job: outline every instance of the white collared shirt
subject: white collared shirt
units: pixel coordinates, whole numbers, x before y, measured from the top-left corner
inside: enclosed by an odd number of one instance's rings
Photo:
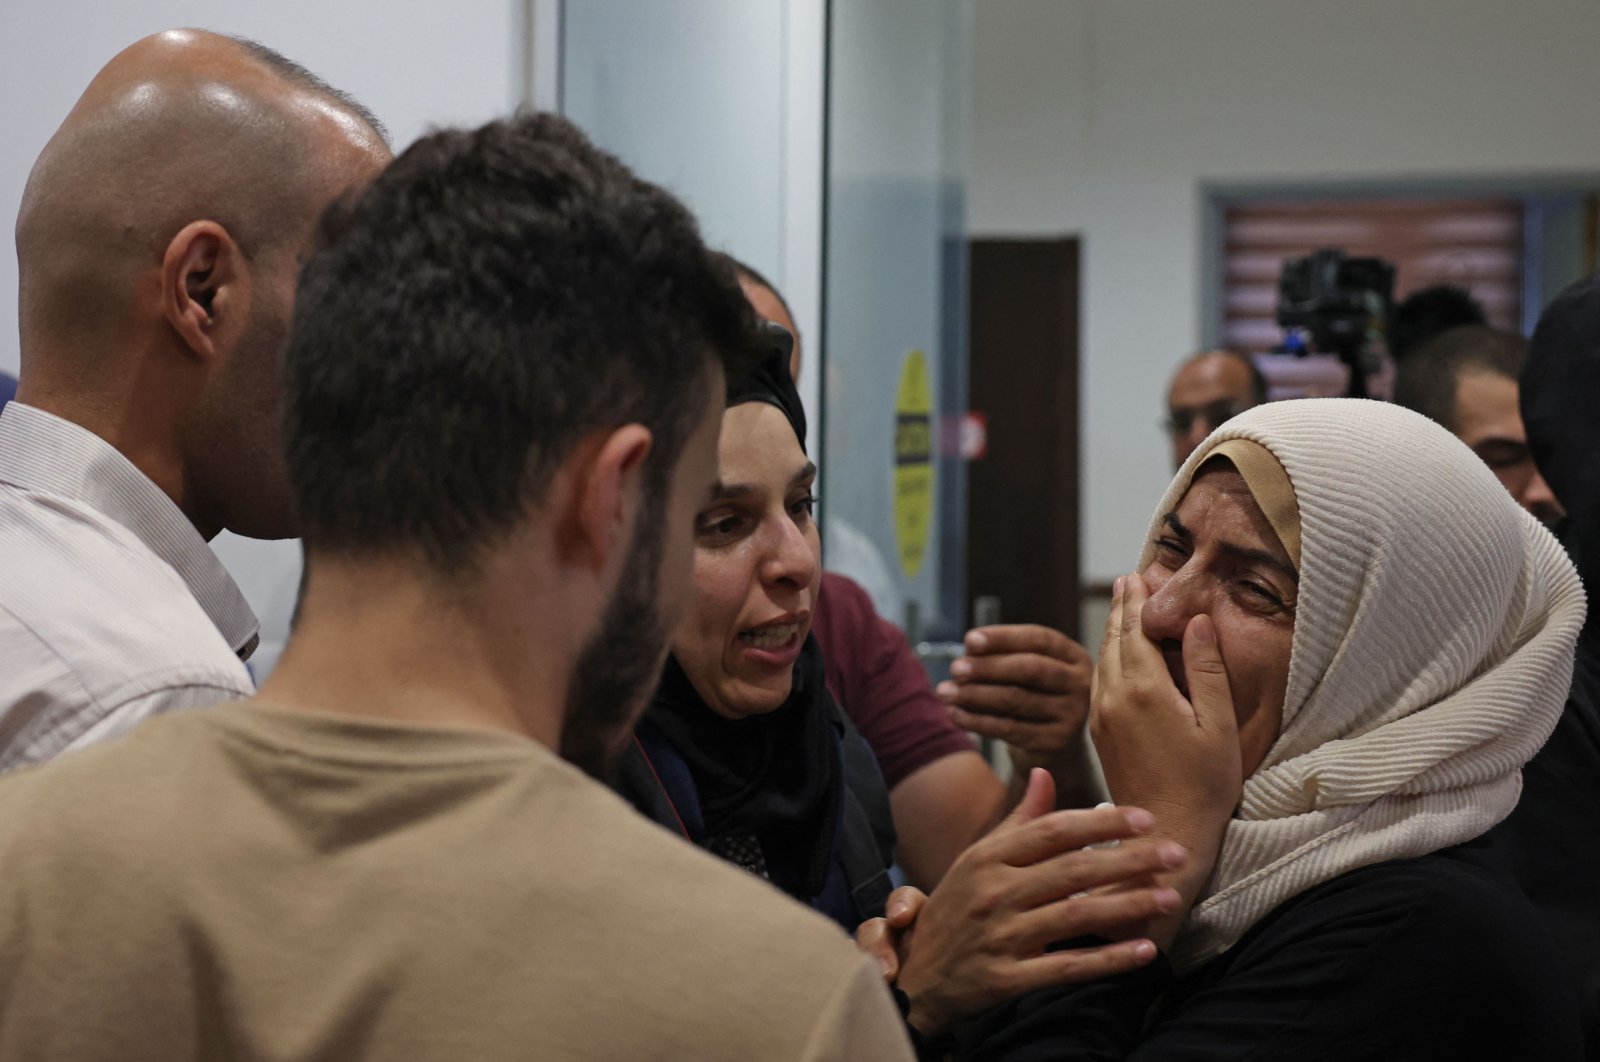
[[[150,714],[206,706],[251,695],[254,686],[243,662],[258,642],[258,621],[236,585],[203,538],[172,500],[109,443],[74,423],[14,401],[0,409],[0,771],[39,761],[128,730]]]

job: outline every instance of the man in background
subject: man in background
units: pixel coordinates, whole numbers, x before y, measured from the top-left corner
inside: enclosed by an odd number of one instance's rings
[[[1528,343],[1520,335],[1478,324],[1453,327],[1414,348],[1399,362],[1393,401],[1424,415],[1452,431],[1486,463],[1516,500],[1548,526],[1557,526],[1565,512],[1534,461],[1519,408],[1519,378],[1528,359]]]
[[[253,686],[243,663],[259,639],[256,617],[207,542],[225,528],[250,537],[281,538],[296,534],[281,445],[281,360],[298,272],[311,247],[317,218],[330,200],[370,179],[390,157],[377,121],[363,107],[291,61],[253,42],[180,29],[142,39],[118,55],[96,76],[33,166],[16,223],[22,384],[0,416],[0,535],[7,571],[0,583],[0,770],[42,760],[126,730],[150,715],[249,695]]]
[[[756,353],[754,320],[731,274],[708,255],[689,212],[552,115],[533,115],[424,137],[326,225],[330,244],[305,267],[287,357],[287,468],[306,548],[308,580],[297,627],[257,701],[156,718],[125,737],[0,782],[0,1061],[128,1062],[263,1058],[505,1062],[528,1059],[907,1060],[904,1030],[874,966],[822,918],[640,817],[593,779],[629,735],[657,678],[691,581],[694,518],[713,490],[726,375],[742,374]]]
[[[1171,444],[1173,468],[1177,469],[1216,427],[1239,413],[1268,401],[1268,387],[1264,375],[1248,356],[1232,350],[1218,349],[1195,354],[1180,364],[1169,383],[1165,426]]]

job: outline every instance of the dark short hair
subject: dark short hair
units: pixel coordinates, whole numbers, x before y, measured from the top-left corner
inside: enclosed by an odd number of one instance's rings
[[[1456,394],[1460,378],[1469,371],[1487,372],[1517,380],[1527,359],[1528,343],[1521,335],[1483,325],[1463,325],[1445,331],[1411,351],[1398,364],[1393,400],[1397,404],[1425,415],[1453,432],[1457,430],[1456,415]]]
[[[358,116],[372,129],[386,145],[390,141],[387,129],[374,113],[350,94],[332,85],[298,62],[255,40],[237,35],[228,35],[230,39],[254,59],[266,66],[284,80],[337,103]]]
[[[1487,325],[1487,318],[1483,305],[1464,288],[1448,284],[1437,284],[1417,290],[1398,304],[1392,315],[1388,345],[1391,356],[1398,361],[1433,338],[1451,329],[1464,325]]]
[[[417,552],[446,575],[471,567],[483,547],[518,524],[541,498],[552,473],[585,435],[630,423],[644,424],[655,438],[644,468],[647,504],[654,499],[711,399],[710,374],[719,359],[727,376],[742,376],[761,353],[755,318],[732,273],[706,250],[692,214],[670,194],[640,179],[558,115],[524,114],[470,131],[444,130],[421,138],[354,200],[333,206],[323,221],[322,247],[302,273],[286,360],[288,464],[308,553]]]

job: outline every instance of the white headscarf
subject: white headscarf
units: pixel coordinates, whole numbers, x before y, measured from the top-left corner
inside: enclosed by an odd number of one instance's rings
[[[1178,506],[1195,472],[1219,443],[1231,438],[1251,439],[1274,454],[1292,483],[1299,510],[1301,564],[1292,651],[1279,737],[1244,786],[1240,807],[1227,828],[1214,874],[1179,934],[1171,958],[1180,969],[1192,968],[1226,950],[1266,913],[1309,888],[1364,865],[1426,854],[1479,836],[1510,813],[1521,791],[1521,769],[1545,741],[1559,717],[1570,684],[1575,640],[1584,620],[1584,595],[1575,571],[1553,536],[1519,507],[1484,464],[1454,436],[1422,416],[1386,403],[1345,399],[1306,399],[1259,406],[1223,424],[1185,463],[1157,509],[1150,538],[1155,539],[1164,515]],[[1140,568],[1149,564],[1153,547],[1146,545]]]

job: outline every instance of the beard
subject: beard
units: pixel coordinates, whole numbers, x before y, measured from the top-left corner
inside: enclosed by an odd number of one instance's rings
[[[617,588],[602,615],[599,627],[579,656],[569,688],[559,752],[563,758],[603,782],[659,680],[669,644],[658,601],[660,563],[665,535],[660,518],[665,484],[649,484],[631,545]]]

